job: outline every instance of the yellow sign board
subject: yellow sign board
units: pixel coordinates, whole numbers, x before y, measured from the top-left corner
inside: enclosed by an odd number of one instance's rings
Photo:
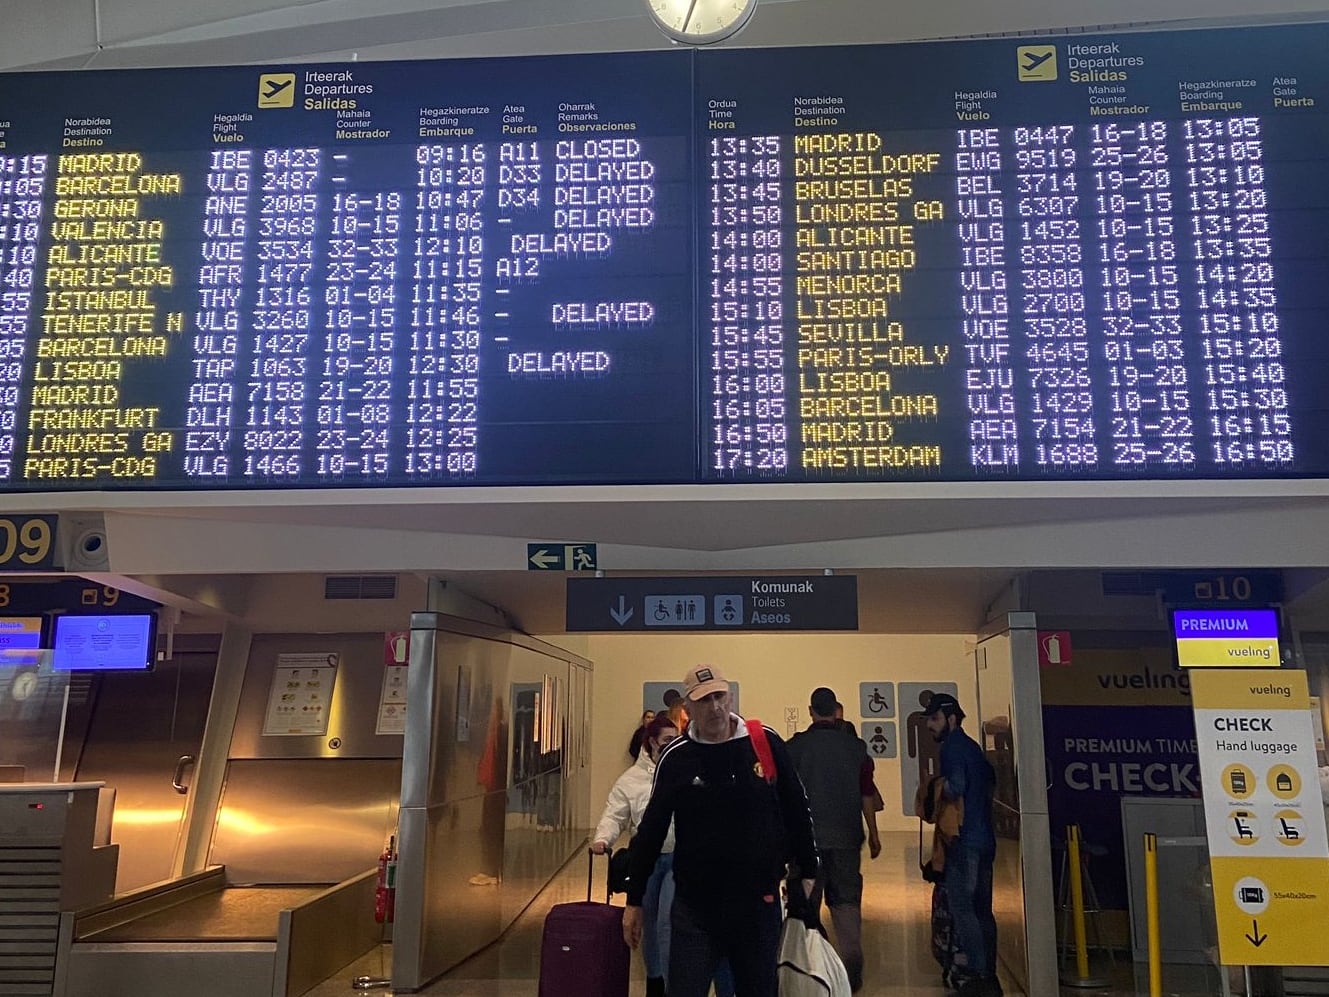
[[[1231,965],[1329,965],[1329,935],[1305,930],[1307,925],[1329,923],[1329,846],[1319,785],[1306,673],[1283,669],[1203,671],[1191,674],[1191,683],[1208,837],[1221,962]]]
[[[1274,637],[1256,637],[1193,641],[1177,640],[1178,663],[1183,667],[1216,667],[1230,662],[1241,662],[1240,667],[1249,668],[1263,665],[1276,668],[1281,666],[1278,638]]]
[[[294,73],[266,73],[259,76],[258,108],[290,108],[294,106],[296,87],[296,78]]]
[[[1020,82],[1056,81],[1058,74],[1056,45],[1026,45],[1017,47],[1017,66],[1018,78]]]

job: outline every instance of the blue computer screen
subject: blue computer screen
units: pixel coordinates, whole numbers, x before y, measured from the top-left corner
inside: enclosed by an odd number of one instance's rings
[[[55,617],[52,668],[61,671],[88,671],[143,670],[150,668],[153,662],[155,619],[152,614],[119,614],[115,615],[63,615]]]

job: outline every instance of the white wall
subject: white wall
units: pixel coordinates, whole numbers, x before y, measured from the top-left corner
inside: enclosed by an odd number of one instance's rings
[[[758,718],[783,734],[785,707],[797,708],[800,728],[808,724],[807,706],[811,689],[824,684],[835,690],[849,718],[857,721],[858,682],[877,680],[899,682],[948,681],[958,683],[962,703],[974,701],[974,673],[963,635],[757,634],[727,635],[607,635],[592,635],[584,653],[594,661],[591,812],[587,819],[593,826],[613,781],[630,762],[626,747],[642,710],[643,681],[680,681],[688,668],[704,661],[720,667],[728,679],[740,683],[743,715]],[[876,762],[876,780],[887,807],[878,817],[880,830],[913,830],[917,821],[900,815],[901,779],[898,759]],[[563,645],[565,635],[544,638]]]

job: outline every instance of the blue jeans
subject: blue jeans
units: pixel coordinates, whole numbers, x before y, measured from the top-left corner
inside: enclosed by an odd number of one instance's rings
[[[993,866],[994,855],[956,841],[946,849],[944,881],[952,916],[957,953],[956,969],[967,975],[994,976],[996,961],[996,925],[992,910]]]
[[[643,913],[642,951],[647,977],[665,977],[668,965],[671,933],[670,918],[674,892],[674,883],[672,874],[673,852],[661,854],[647,883],[642,905]]]
[[[643,900],[643,924],[642,953],[648,977],[664,977],[667,983],[671,943],[671,917],[674,900],[675,886],[672,873],[673,853],[662,853],[648,881]],[[715,997],[734,997],[735,991],[732,972],[727,959],[722,961],[714,974]]]

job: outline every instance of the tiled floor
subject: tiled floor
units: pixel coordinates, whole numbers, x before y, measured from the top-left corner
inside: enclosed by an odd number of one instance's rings
[[[865,862],[864,943],[868,959],[861,997],[943,997],[938,968],[930,955],[927,913],[930,887],[923,883],[916,873],[916,842],[911,834],[884,835],[885,849],[877,862]],[[432,997],[534,997],[537,993],[538,958],[543,919],[551,905],[584,898],[585,868],[579,859],[567,865],[500,941],[453,969],[421,993]],[[351,993],[388,994],[387,990],[354,991],[351,980],[362,975],[386,978],[391,975],[391,946],[384,946],[337,973],[306,997],[343,997]],[[1164,979],[1164,993],[1170,997],[1195,997],[1219,993],[1216,974],[1203,968],[1169,967]],[[1114,997],[1148,993],[1147,978],[1132,980],[1134,967],[1119,955],[1111,987],[1084,989],[1063,988],[1063,996]],[[645,989],[640,959],[635,957],[629,997],[643,997]],[[1020,991],[1004,980],[1009,995]]]

